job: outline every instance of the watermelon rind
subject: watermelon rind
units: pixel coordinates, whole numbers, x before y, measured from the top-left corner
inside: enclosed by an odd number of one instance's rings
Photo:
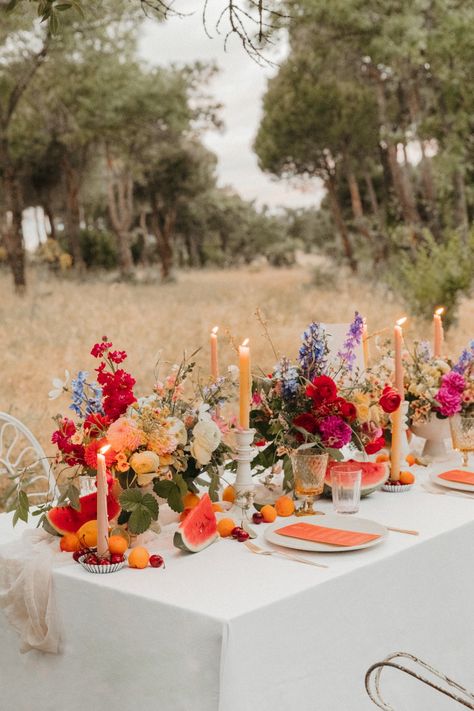
[[[76,533],[82,525],[88,521],[97,519],[97,494],[94,492],[80,498],[80,510],[76,510],[71,506],[66,506],[56,507],[50,510],[46,515],[46,527],[49,531],[51,526],[58,534],[63,535],[67,533]],[[115,518],[120,511],[120,505],[111,492],[107,497],[107,508],[109,520]]]
[[[209,495],[205,494],[197,506],[196,505],[181,523],[178,529],[174,534],[173,543],[175,547],[186,552],[193,553],[199,552],[217,540],[218,536],[216,518]]]
[[[386,462],[372,463],[374,462],[356,462],[356,460],[348,460],[348,463],[355,463],[360,464],[362,471],[361,494],[361,498],[368,496],[377,490],[381,489],[389,477],[389,470]],[[331,461],[327,467],[323,496],[332,497],[331,474]],[[332,462],[335,464],[340,464],[343,462]]]

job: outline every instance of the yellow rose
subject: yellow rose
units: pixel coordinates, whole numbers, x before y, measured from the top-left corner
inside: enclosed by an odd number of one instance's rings
[[[360,421],[364,422],[368,421],[369,417],[370,407],[370,397],[367,393],[357,392],[354,396],[354,402],[357,412],[357,417]]]
[[[158,470],[160,466],[160,457],[155,452],[149,451],[142,451],[132,455],[129,462],[132,468],[137,475],[137,479],[139,486],[145,486],[151,483],[151,482],[157,475]]]
[[[206,466],[211,460],[212,454],[217,448],[221,441],[221,432],[219,428],[213,420],[202,420],[197,423],[193,429],[193,440],[191,444],[191,453],[199,465]]]

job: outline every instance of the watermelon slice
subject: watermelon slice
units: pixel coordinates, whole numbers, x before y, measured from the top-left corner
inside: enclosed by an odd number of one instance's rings
[[[361,462],[351,459],[346,463],[355,463],[359,465],[362,470],[361,493],[361,497],[367,496],[383,486],[389,475],[389,470],[386,462],[375,463],[367,462]],[[328,496],[332,496],[331,477],[331,470],[333,466],[342,463],[335,461],[330,461],[327,468],[325,480],[324,495]]]
[[[76,510],[70,506],[55,507],[46,514],[47,526],[45,526],[49,531],[51,526],[59,535],[64,535],[67,533],[76,533],[83,524],[89,521],[97,519],[97,494],[94,492],[80,498],[80,511]],[[118,501],[111,492],[107,497],[107,507],[109,520],[115,518],[121,510]]]
[[[181,523],[178,529],[175,533],[173,542],[176,547],[184,551],[193,553],[198,552],[210,545],[218,538],[216,518],[209,495],[205,494],[197,505],[189,513]]]

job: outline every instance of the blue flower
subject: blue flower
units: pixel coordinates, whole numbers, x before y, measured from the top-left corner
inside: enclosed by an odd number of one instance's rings
[[[419,357],[421,361],[426,363],[430,361],[432,357],[431,345],[429,341],[423,341],[419,344],[418,353]]]
[[[72,402],[70,407],[79,417],[83,418],[90,414],[103,412],[102,407],[102,388],[96,383],[88,383],[87,378],[88,374],[87,371],[79,371],[75,379],[71,381],[72,389]]]
[[[299,376],[298,369],[290,363],[289,359],[283,357],[276,365],[274,369],[274,377],[282,382],[282,395],[284,400],[291,400],[296,396],[299,386]]]
[[[474,360],[474,339],[469,343],[468,348],[463,350],[457,362],[453,367],[453,371],[463,375]]]
[[[299,350],[298,360],[306,378],[311,379],[317,374],[323,373],[326,367],[327,362],[328,348],[325,329],[320,323],[312,322],[301,336],[302,344]]]
[[[361,315],[356,310],[353,322],[351,323],[342,348],[337,354],[349,371],[352,371],[356,358],[355,350],[356,346],[360,344],[362,337],[364,321]]]

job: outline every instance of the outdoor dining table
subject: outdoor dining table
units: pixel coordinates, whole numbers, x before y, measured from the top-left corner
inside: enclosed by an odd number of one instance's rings
[[[17,635],[0,612],[0,711],[104,710],[211,711],[367,711],[374,708],[364,690],[364,676],[369,665],[401,649],[429,661],[468,688],[474,689],[474,501],[461,497],[428,494],[420,485],[429,472],[419,467],[417,483],[409,492],[394,494],[379,491],[362,500],[359,515],[389,526],[419,530],[419,536],[390,532],[387,540],[367,550],[326,554],[302,553],[305,557],[329,565],[323,569],[280,558],[255,555],[235,540],[222,539],[196,555],[179,552],[172,544],[173,525],[166,527],[150,548],[164,556],[167,569],[124,570],[112,575],[91,575],[74,562],[53,570],[54,594],[62,631],[61,654],[55,655],[33,651],[20,655]],[[402,679],[387,671],[385,696],[398,711],[449,710],[454,703],[407,678]],[[12,529],[10,514],[0,515],[0,542],[20,536],[22,526]],[[321,500],[317,507],[329,513],[333,508],[330,501]],[[256,543],[271,548],[263,538],[263,524]]]

